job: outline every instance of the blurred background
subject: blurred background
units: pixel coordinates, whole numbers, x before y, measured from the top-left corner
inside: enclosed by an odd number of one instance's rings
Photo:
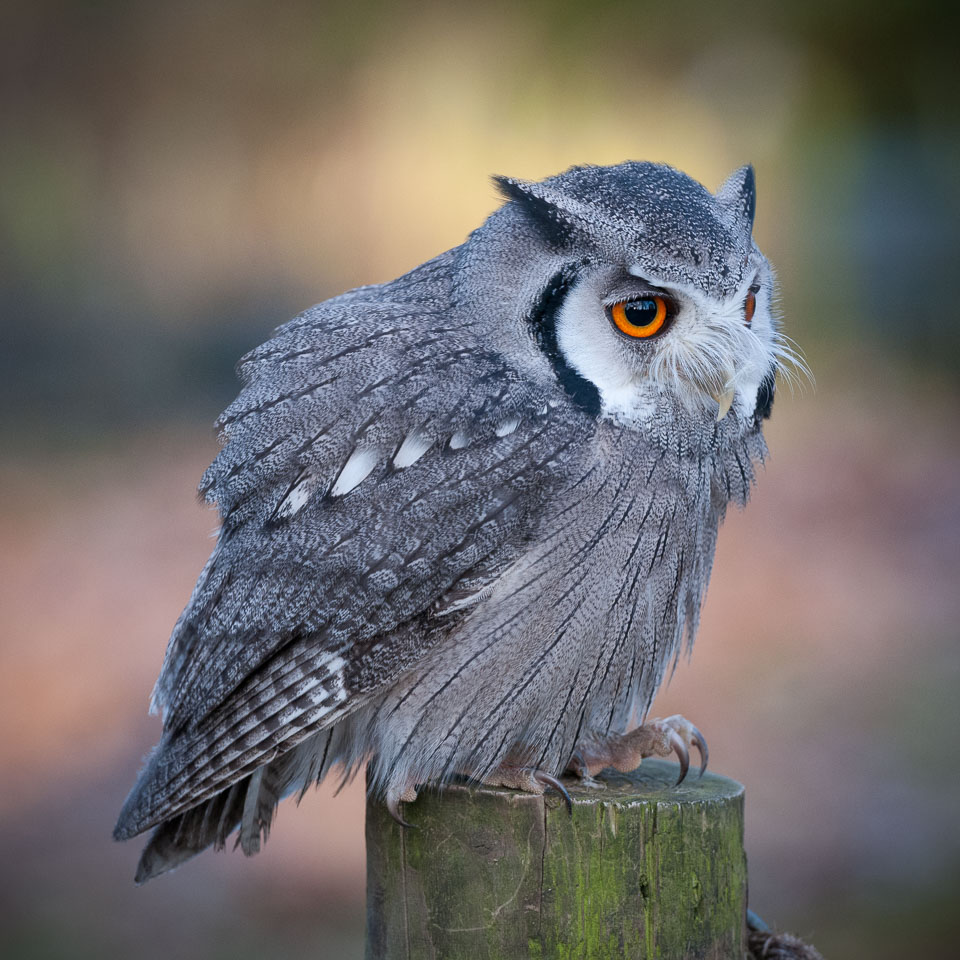
[[[12,957],[361,957],[364,884],[363,787],[311,792],[296,811],[288,800],[260,857],[209,853],[140,890],[131,881],[140,843],[111,843],[113,819],[160,724],[145,711],[168,634],[210,549],[216,516],[193,498],[199,476],[217,449],[210,424],[235,393],[234,362],[297,311],[353,285],[387,280],[460,241],[497,205],[489,174],[541,178],[575,163],[647,159],[675,163],[712,189],[741,162],[754,162],[759,186],[756,239],[779,269],[785,325],[816,373],[817,390],[780,391],[767,435],[772,455],[749,510],[727,518],[696,651],[655,703],[655,714],[687,713],[709,736],[713,768],[745,783],[752,907],[770,923],[810,938],[829,959],[949,955],[956,943],[960,869],[958,712],[960,583],[960,329],[954,289],[960,249],[960,117],[954,33],[936,4],[811,1],[800,4],[685,2],[387,3],[6,0],[0,9],[0,462],[0,954]]]

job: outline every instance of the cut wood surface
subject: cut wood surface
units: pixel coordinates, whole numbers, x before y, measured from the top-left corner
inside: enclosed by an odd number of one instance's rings
[[[555,792],[541,797],[498,788],[453,784],[440,792],[425,790],[415,803],[401,805],[402,814],[415,828],[400,828],[379,801],[367,803],[368,913],[367,960],[521,960],[525,958],[711,958],[737,960],[744,956],[747,873],[743,842],[743,787],[735,781],[708,773],[698,780],[695,769],[677,788],[678,766],[664,761],[647,760],[630,776],[606,771],[602,790],[567,782],[573,801],[573,816]]]

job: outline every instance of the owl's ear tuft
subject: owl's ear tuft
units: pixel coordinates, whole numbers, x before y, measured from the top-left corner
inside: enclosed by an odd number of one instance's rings
[[[558,204],[554,199],[547,196],[541,184],[503,176],[494,176],[492,179],[499,192],[507,202],[515,202],[537,229],[545,242],[557,249],[568,245],[575,231],[575,215]]]
[[[752,165],[747,164],[733,173],[716,192],[716,198],[719,204],[731,214],[735,222],[749,235],[752,230],[756,205],[755,175]]]

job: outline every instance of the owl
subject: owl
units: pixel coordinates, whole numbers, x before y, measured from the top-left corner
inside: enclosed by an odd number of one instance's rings
[[[279,799],[323,780],[334,770],[346,779],[366,764],[369,787],[400,821],[419,788],[461,778],[534,792],[565,791],[561,775],[591,779],[606,767],[632,771],[646,755],[678,755],[682,779],[695,746],[705,767],[707,743],[686,718],[646,719],[661,679],[694,640],[720,525],[729,503],[745,504],[765,449],[761,426],[772,410],[776,376],[792,357],[772,309],[774,272],[751,238],[756,192],[751,166],[737,171],[713,194],[676,168],[627,161],[614,167],[580,166],[539,182],[494,178],[504,202],[466,241],[391,282],[354,289],[307,310],[239,362],[242,391],[218,422],[223,445],[199,488],[223,520],[215,547],[172,634],[151,705],[163,714],[163,733],[121,812],[114,836],[122,840],[152,829],[135,878],[142,883],[233,834],[248,855],[260,849]]]

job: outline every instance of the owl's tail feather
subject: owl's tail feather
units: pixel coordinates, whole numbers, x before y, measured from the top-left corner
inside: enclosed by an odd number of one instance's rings
[[[141,856],[134,881],[141,884],[178,866],[212,845],[219,850],[225,849],[228,836],[239,826],[240,832],[236,842],[247,856],[257,853],[268,835],[273,815],[284,788],[284,763],[267,764],[222,792],[195,807],[160,824],[154,831]]]

